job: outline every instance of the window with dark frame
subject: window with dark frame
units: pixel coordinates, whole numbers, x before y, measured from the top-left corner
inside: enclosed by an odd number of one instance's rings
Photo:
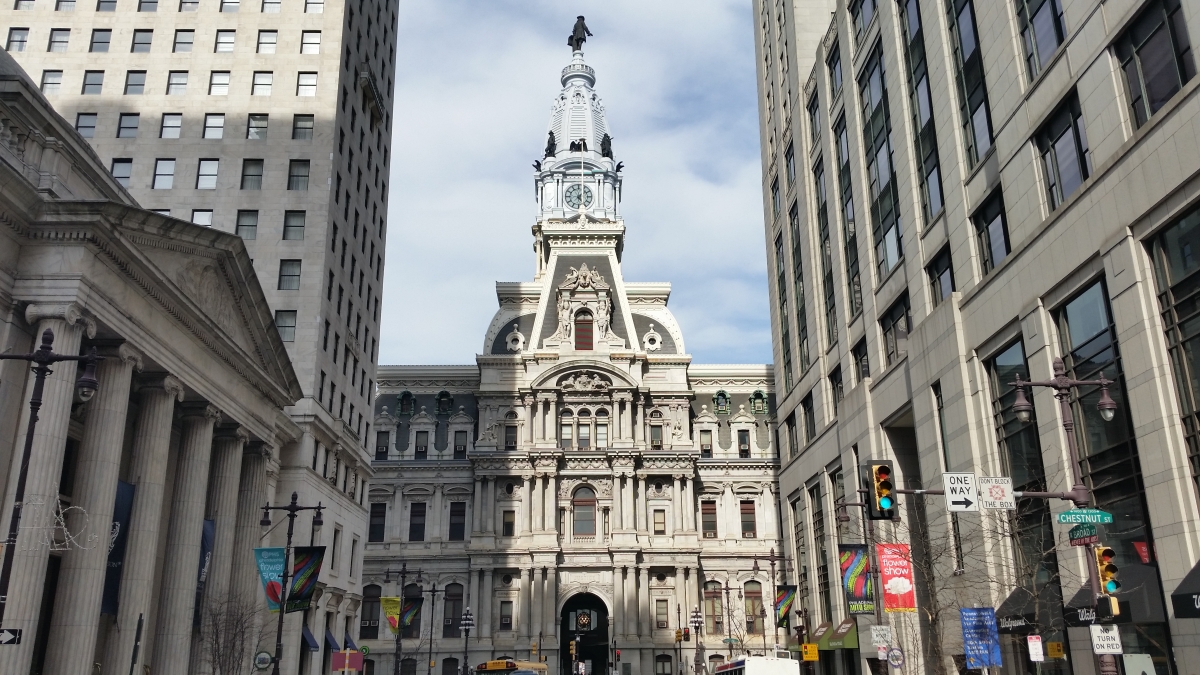
[[[140,119],[140,114],[136,113],[123,113],[119,115],[119,123],[116,138],[136,138],[138,134],[138,130]]]
[[[906,355],[908,335],[911,329],[910,301],[906,292],[885,313],[880,320],[885,356],[885,365],[889,366]]]
[[[868,177],[876,273],[877,279],[881,280],[897,267],[903,255],[901,218],[899,206],[899,189],[894,170],[891,123],[884,67],[882,45],[872,51],[859,82],[862,107],[864,152]]]
[[[387,505],[384,503],[371,503],[370,508],[368,542],[384,542],[386,533],[386,517]],[[383,449],[386,454],[386,444]]]
[[[1123,72],[1135,127],[1140,127],[1172,98],[1197,72],[1180,0],[1149,0],[1144,10],[1114,43],[1113,48]]]
[[[11,53],[26,51],[28,42],[29,28],[10,28],[5,49]]]
[[[126,188],[130,187],[131,181],[132,163],[132,159],[126,158],[118,158],[112,160],[111,168],[110,170],[114,178],[121,185]]]
[[[1001,191],[997,191],[976,213],[973,219],[976,228],[982,271],[985,276],[1003,261],[1011,252]]]
[[[904,0],[900,6],[902,23],[905,27],[907,76],[913,121],[915,150],[920,163],[918,174],[922,194],[923,214],[926,223],[930,222],[941,213],[944,207],[940,170],[940,162],[933,113],[933,108],[925,50],[923,25],[918,0]]]
[[[828,346],[837,343],[838,328],[834,287],[834,277],[832,257],[832,246],[830,233],[825,170],[822,163],[819,159],[814,169],[814,182],[816,194],[817,219],[825,311],[826,337]]]
[[[700,448],[701,458],[711,458],[713,455],[712,432],[711,430],[700,430]]]
[[[876,11],[876,0],[851,0],[849,4],[849,9],[854,21],[855,39],[856,43],[860,43],[866,31],[869,27],[874,19]]]
[[[865,336],[852,348],[851,353],[852,360],[854,364],[854,369],[856,377],[856,384],[860,383],[870,376],[869,358]]]
[[[505,510],[502,514],[502,525],[501,536],[506,537],[511,537],[515,536],[515,518],[516,512],[513,510]]]
[[[818,97],[814,95],[809,101],[807,106],[807,110],[809,118],[810,134],[810,143],[815,146],[819,140],[821,135],[820,112]],[[778,207],[775,212],[778,217]]]
[[[248,119],[247,134],[246,138],[249,140],[267,140],[268,114],[249,114]]]
[[[816,439],[816,420],[813,393],[809,392],[801,401],[800,406],[802,427],[803,435],[801,440],[803,445],[807,445]]]
[[[466,502],[451,502],[450,507],[448,541],[461,541],[465,540],[466,507]]]
[[[454,442],[453,459],[458,460],[462,460],[466,459],[468,435],[466,431],[455,431]]]
[[[245,190],[261,190],[264,167],[264,160],[260,159],[243,159],[242,170],[240,185],[240,189]]]
[[[97,122],[98,115],[95,113],[78,113],[75,126],[76,131],[84,138],[93,138]]]
[[[847,283],[847,299],[850,305],[849,314],[852,318],[861,312],[863,306],[856,231],[855,213],[846,122],[844,114],[838,120],[834,127],[837,151],[838,175],[838,182],[843,231],[843,250]]]
[[[717,538],[717,534],[716,501],[701,501],[701,519],[703,538]]]
[[[960,110],[969,166],[975,166],[991,147],[993,140],[989,106],[981,51],[979,47],[973,0],[949,0],[947,4],[950,15],[948,19],[956,69],[956,81],[960,103]]]
[[[286,211],[284,215],[283,231],[282,240],[289,241],[296,241],[303,240],[305,231],[306,221],[306,211]]]
[[[297,323],[297,312],[294,310],[277,310],[275,313],[275,321],[276,327],[280,335],[281,340],[285,342],[294,342],[295,338],[295,331]]]
[[[202,137],[205,139],[219,139],[223,138],[225,115],[220,113],[214,114],[210,113],[205,115],[203,132]]]
[[[287,260],[280,260],[278,290],[299,290],[300,286],[301,268],[302,261],[297,259]]]
[[[414,451],[414,459],[419,460],[427,460],[429,447],[429,431],[417,431],[416,435]]]
[[[837,366],[830,372],[829,379],[831,391],[831,398],[833,405],[833,414],[836,419],[840,404],[844,398],[844,385],[841,367]]]
[[[750,431],[742,429],[737,431],[738,454],[739,458],[750,458],[751,456]]]
[[[793,385],[792,354],[790,335],[790,326],[791,320],[788,310],[786,275],[787,266],[785,259],[783,235],[782,233],[775,238],[775,258],[776,290],[778,301],[779,313],[780,339],[785,385],[786,390],[790,391]]]
[[[1035,136],[1037,146],[1041,156],[1048,196],[1052,209],[1056,208],[1072,195],[1091,174],[1091,157],[1083,119],[1077,96],[1073,92],[1068,98],[1049,118]]]
[[[953,275],[951,254],[949,245],[946,245],[933,259],[926,269],[931,289],[931,296],[935,307],[939,305],[953,293],[955,289]]]
[[[109,29],[93,29],[89,46],[89,52],[96,53],[105,53],[109,51],[111,43],[111,37],[112,31]]]
[[[426,503],[422,502],[415,502],[410,505],[409,542],[420,542],[425,540],[426,514]]]
[[[658,535],[666,535],[666,511],[662,509],[655,509],[653,512],[653,534]]]
[[[1033,80],[1042,72],[1056,52],[1058,47],[1065,40],[1065,29],[1061,0],[1016,0],[1018,26],[1025,54],[1026,68],[1029,79]]]
[[[131,46],[131,53],[149,53],[151,50],[153,35],[153,30],[134,30]]]
[[[793,142],[789,142],[784,154],[785,164],[785,175],[789,186],[791,186],[795,179],[796,175],[795,163],[794,146]]]
[[[194,30],[176,30],[172,49],[173,53],[188,53],[192,52],[194,45],[194,38],[195,34]]]
[[[740,520],[741,524],[742,538],[757,538],[757,530],[755,508],[755,502],[752,500],[742,500],[740,503]]]
[[[315,121],[314,115],[308,114],[297,114],[293,117],[292,140],[311,140],[313,137]]]
[[[237,212],[236,229],[236,234],[245,240],[256,240],[259,212],[255,210],[240,210]]]
[[[86,95],[98,95],[102,93],[104,77],[104,71],[85,71],[84,76],[81,94]]]
[[[829,55],[826,63],[828,72],[830,93],[830,98],[836,98],[841,92],[843,85],[843,76],[840,49],[840,44],[835,42],[828,50]]]
[[[287,184],[287,190],[296,191],[307,191],[309,188],[310,164],[309,160],[296,160],[294,159],[289,161],[289,170]]]
[[[801,375],[806,372],[810,364],[810,358],[809,337],[807,329],[807,318],[802,246],[803,235],[801,229],[798,202],[793,202],[789,210],[789,230],[792,246],[792,261],[793,291],[796,302],[796,318],[798,331],[799,349],[799,371]]]
[[[585,310],[577,313],[574,318],[574,349],[577,351],[589,351],[593,349],[593,315],[589,312]]]

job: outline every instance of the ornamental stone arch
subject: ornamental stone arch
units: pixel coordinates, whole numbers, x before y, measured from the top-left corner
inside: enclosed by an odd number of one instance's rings
[[[535,380],[532,386],[536,389],[558,388],[560,380],[564,375],[586,372],[590,374],[597,374],[607,377],[610,381],[608,389],[621,389],[636,388],[639,384],[632,380],[628,374],[605,362],[590,360],[574,360],[559,365],[547,370],[539,379]]]
[[[560,588],[559,597],[556,603],[556,616],[560,618],[567,603],[573,598],[580,595],[589,594],[599,598],[604,604],[609,617],[612,617],[614,604],[612,584],[607,584],[591,582],[570,582]]]

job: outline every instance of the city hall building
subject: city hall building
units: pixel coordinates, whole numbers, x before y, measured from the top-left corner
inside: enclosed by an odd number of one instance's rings
[[[539,210],[532,231],[537,273],[531,281],[497,283],[497,311],[472,366],[381,366],[375,413],[375,475],[368,494],[371,523],[365,550],[361,645],[369,646],[376,670],[390,671],[398,654],[377,602],[381,596],[425,597],[421,613],[402,638],[402,673],[425,672],[431,658],[444,675],[457,673],[465,650],[470,666],[498,656],[546,660],[552,674],[570,672],[569,640],[577,640],[577,657],[592,674],[665,675],[691,670],[693,660],[721,661],[745,646],[761,653],[777,640],[771,617],[772,569],[783,581],[783,565],[770,559],[780,549],[774,432],[774,379],[770,365],[694,365],[669,305],[669,283],[626,281],[621,270],[625,228],[620,212],[622,181],[592,70],[578,50],[560,76],[562,88],[553,101],[547,146],[534,178]],[[461,636],[459,618],[469,605],[476,621],[468,643]],[[703,635],[690,636],[690,615],[699,609]],[[689,628],[689,640],[676,647],[675,630]]]
[[[1200,426],[1195,336],[1196,239],[1200,220],[1200,99],[1192,41],[1200,35],[1200,4],[1175,0],[813,0],[802,2],[754,1],[767,255],[770,273],[786,554],[798,570],[799,604],[818,621],[890,624],[907,673],[964,672],[959,608],[995,608],[1003,662],[988,673],[1193,673],[1200,661],[1200,496]],[[943,496],[900,496],[900,519],[864,530],[858,496],[860,471],[871,459],[894,462],[896,487],[941,489],[944,471],[1011,478],[1016,491],[1064,492],[1080,478],[1094,507],[1113,514],[1113,523],[1097,525],[1098,544],[1112,549],[1121,585],[1116,618],[1094,610],[1088,548],[1069,545],[1070,526],[1056,516],[1073,505],[1058,499],[1018,498],[1015,509],[950,514]],[[910,544],[917,588],[917,612],[850,615],[833,560],[838,545],[882,542]],[[1112,420],[1096,409],[1103,393],[1094,385],[1067,388],[1065,409],[1046,386],[1025,391],[1033,410],[1021,411],[1014,381],[1051,381],[1057,371],[1074,380],[1111,379]],[[816,672],[826,675],[890,670],[870,649],[822,650]],[[1124,654],[1103,659],[1094,655],[1089,625],[1116,625]],[[1027,637],[1041,636],[1046,661],[1034,664]],[[1078,462],[1070,456],[1068,433],[1078,444]]]

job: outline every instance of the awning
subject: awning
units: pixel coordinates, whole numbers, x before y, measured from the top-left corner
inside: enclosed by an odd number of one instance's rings
[[[349,633],[346,633],[344,636],[345,649],[357,651],[358,647],[357,646],[352,639]]]
[[[333,651],[340,651],[341,649],[331,631],[327,628],[325,635],[325,641],[327,646]]]
[[[809,641],[819,643],[823,637],[829,633],[832,625],[832,622],[824,622],[819,624],[808,637]]]
[[[1174,614],[1176,618],[1200,618],[1200,562],[1198,562],[1181,581],[1171,596]]]
[[[839,649],[858,649],[857,622],[855,618],[846,618],[831,631],[828,631],[818,643],[818,649],[830,650]]]
[[[302,636],[304,643],[304,647],[309,651],[315,652],[320,650],[319,644],[306,624],[302,625]]]
[[[1035,597],[1032,591],[1027,587],[1023,586],[1015,588],[1003,602],[996,609],[998,633],[1015,634],[1029,634],[1034,632],[1034,628],[1037,623]]]

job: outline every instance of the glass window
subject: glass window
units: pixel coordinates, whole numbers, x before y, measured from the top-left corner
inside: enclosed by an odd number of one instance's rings
[[[321,31],[303,31],[302,36],[300,54],[320,54]]]
[[[65,53],[67,50],[70,32],[70,29],[51,29],[47,49],[48,52]]]
[[[297,96],[316,96],[317,90],[317,73],[313,72],[303,72],[298,74],[297,79]]]
[[[402,594],[404,599],[402,607],[409,610],[413,605],[417,605],[417,610],[412,612],[413,617],[408,624],[402,628],[402,637],[410,639],[420,639],[422,635],[421,625],[422,613],[419,608],[423,593],[421,587],[416,584],[409,584],[404,587]],[[417,675],[416,660],[409,658],[404,658],[401,664],[401,675]],[[424,538],[424,523],[425,503],[419,502],[411,505],[414,509],[419,503],[421,514],[421,542]],[[410,514],[410,536],[412,523]]]
[[[85,95],[99,95],[102,91],[104,76],[104,71],[85,71],[81,93]]]
[[[998,190],[980,209],[974,217],[983,275],[987,274],[1004,260],[1010,252],[1010,248],[1002,197]]]
[[[295,339],[295,332],[297,317],[297,312],[294,310],[277,310],[275,313],[275,321],[281,340],[285,342],[293,342]]]
[[[179,8],[179,12],[193,12],[198,11],[199,5],[199,0],[180,0]]]
[[[853,0],[850,6],[854,21],[856,42],[860,42],[864,34],[874,19],[876,8],[876,4],[875,0]]]
[[[278,32],[274,30],[261,30],[258,32],[257,53],[264,54],[272,54],[276,53],[278,36]]]
[[[153,189],[172,189],[176,163],[175,159],[156,159],[154,178],[152,186]]]
[[[146,71],[127,71],[123,93],[126,95],[140,95],[144,93],[146,75]]]
[[[418,431],[416,434],[416,441],[414,451],[414,458],[420,460],[424,460],[428,458],[429,431]]]
[[[116,0],[97,0],[96,12],[112,12],[116,10]]]
[[[75,129],[83,138],[93,138],[97,121],[97,113],[79,113],[76,120]]]
[[[225,118],[224,114],[210,114],[205,115],[203,138],[208,139],[219,139],[223,138],[223,134]]]
[[[252,89],[252,95],[270,95],[273,82],[273,73],[269,71],[258,71],[253,74]]]
[[[881,279],[897,266],[902,256],[901,225],[898,188],[894,173],[890,116],[883,67],[882,46],[875,49],[868,61],[864,73],[859,83],[864,118],[864,151],[868,176],[877,277]]]
[[[360,640],[379,638],[379,622],[381,587],[374,584],[364,586],[359,633]],[[372,523],[374,521],[376,504],[371,504]],[[383,541],[381,528],[379,540],[369,538],[369,541]],[[386,505],[380,504],[382,506],[386,509]]]
[[[746,630],[748,634],[763,634],[765,616],[761,583],[756,581],[747,581],[744,586],[744,613],[746,620]]]
[[[370,508],[368,542],[382,542],[385,540],[386,528],[386,521],[387,505],[384,503],[371,503]],[[380,432],[381,436],[385,438],[384,451],[386,454],[386,438],[387,432]],[[364,591],[364,595],[368,595],[370,587],[369,585]],[[364,620],[367,614],[364,610]]]
[[[240,189],[245,190],[261,190],[264,167],[264,160],[260,159],[244,159],[242,165],[242,172],[241,176]]]
[[[513,609],[514,603],[510,600],[502,600],[500,603],[500,630],[507,631],[513,630]]]
[[[863,308],[859,264],[857,237],[848,141],[848,135],[844,114],[834,127],[837,147],[838,183],[840,194],[839,204],[841,208],[843,239],[843,255],[845,263],[850,317],[858,315]]]
[[[461,541],[465,540],[466,502],[451,502],[450,509],[448,541]],[[461,595],[460,593],[459,603],[461,606]],[[455,625],[457,625],[457,615],[456,618]],[[447,600],[449,600],[449,588],[448,595]],[[461,608],[458,613],[461,614]],[[457,635],[453,635],[452,637],[457,637]]]
[[[232,30],[217,30],[214,50],[215,53],[231,53],[234,51],[236,35],[236,31]]]
[[[138,0],[138,12],[157,12],[158,0]]]
[[[817,219],[819,242],[819,257],[821,261],[821,268],[827,345],[836,344],[838,335],[837,304],[835,298],[834,266],[832,259],[832,248],[827,199],[826,177],[822,161],[818,161],[814,173],[815,198],[817,211]]]
[[[309,184],[309,180],[310,164],[309,160],[290,160],[288,178],[287,189],[304,191],[308,190]]]
[[[117,138],[136,138],[139,124],[140,115],[137,113],[123,113],[119,115],[119,123],[117,133]]]
[[[840,58],[840,45],[836,42],[829,50],[830,55],[827,62],[827,66],[829,74],[829,80],[831,93],[831,97],[836,97],[841,91],[843,84],[842,64]]]
[[[216,189],[219,164],[219,159],[201,159],[198,163],[198,169],[196,185],[196,189]]]
[[[852,348],[851,353],[853,363],[856,377],[856,383],[859,383],[866,378],[870,377],[869,357],[865,338],[863,338]]]
[[[248,118],[247,135],[247,139],[252,140],[266,140],[267,136],[268,118],[268,114],[250,114]]]
[[[801,400],[800,409],[803,435],[801,440],[805,446],[816,438],[816,420],[813,396],[811,392]]]
[[[6,45],[6,50],[12,53],[25,51],[27,46],[29,29],[25,28],[10,28]]]
[[[904,52],[907,69],[907,78],[915,132],[914,144],[920,163],[918,176],[921,187],[924,219],[927,223],[940,214],[944,206],[940,173],[940,163],[932,111],[932,104],[924,43],[920,6],[917,0],[907,0],[901,4],[902,23],[906,26],[907,48]]]
[[[410,505],[409,541],[418,542],[425,540],[426,508],[426,503],[422,502],[415,502]]]
[[[1018,23],[1024,49],[1028,75],[1031,81],[1046,67],[1065,37],[1065,27],[1063,21],[1063,12],[1060,0],[1016,0]]]
[[[781,196],[778,179],[776,178],[772,180],[771,189],[771,201],[773,214],[777,217],[781,211]]]
[[[188,71],[173,71],[169,73],[166,93],[169,95],[180,95],[185,94],[188,80]]]
[[[833,407],[833,416],[837,418],[839,406],[844,397],[844,389],[842,371],[839,365],[830,373],[829,377]]]
[[[311,140],[313,136],[315,121],[314,115],[308,114],[298,114],[293,117],[292,139],[297,140]]]
[[[502,529],[501,536],[507,537],[511,537],[515,536],[515,511],[511,510],[505,510],[502,514]]]
[[[119,184],[126,188],[130,187],[132,167],[132,159],[124,158],[112,159],[111,172],[113,176]]]
[[[750,432],[747,430],[737,430],[737,437],[739,458],[749,458],[751,455]]]
[[[238,0],[221,0],[220,7],[220,11],[223,13],[235,13],[239,11],[240,5]]]
[[[700,440],[701,458],[711,458],[713,453],[712,434],[712,430],[702,430],[700,433]]]
[[[213,211],[210,209],[196,209],[192,211],[191,223],[206,227],[211,227],[213,223]]]
[[[907,350],[907,339],[911,326],[911,319],[908,295],[905,294],[893,304],[880,320],[885,353],[885,365],[890,365],[905,355]]]
[[[972,0],[951,0],[947,3],[950,10],[950,24],[956,69],[956,79],[964,128],[964,139],[967,146],[969,163],[973,166],[988,152],[992,143],[992,133],[982,57],[978,48],[977,31]]]
[[[153,35],[153,30],[134,30],[131,48],[131,53],[150,53]]]
[[[281,0],[262,0],[261,11],[263,13],[279,13],[281,6]]]
[[[75,0],[56,0],[56,11],[74,11],[76,4]]]
[[[661,509],[657,509],[653,511],[653,533],[656,535],[666,535],[666,511]]]
[[[1179,0],[1150,0],[1141,14],[1115,43],[1114,48],[1124,74],[1135,126],[1140,127],[1169,100],[1195,75],[1195,64]]]
[[[723,605],[723,592],[720,582],[714,581],[709,581],[704,584],[703,590],[705,623],[704,628],[705,634],[710,636],[723,635],[725,613]]]
[[[792,261],[793,295],[796,301],[796,307],[795,312],[798,331],[799,351],[799,370],[802,375],[808,368],[811,362],[807,326],[806,298],[803,265],[803,255],[802,246],[803,236],[800,225],[799,210],[798,203],[794,202],[789,210],[788,218],[792,249]]]
[[[284,219],[283,236],[283,240],[303,240],[304,236],[306,215],[305,211],[286,211]]]
[[[821,135],[821,127],[819,102],[817,96],[813,96],[808,103],[807,108],[810,130],[810,142],[815,146],[819,140]],[[778,209],[776,209],[774,214],[778,215]]]
[[[756,538],[757,534],[755,511],[755,502],[751,500],[742,500],[740,503],[740,510],[742,534],[742,538]]]
[[[460,460],[466,459],[466,455],[468,442],[468,435],[466,431],[456,431],[454,438],[454,450],[453,459]]]
[[[160,138],[169,139],[176,139],[180,137],[181,126],[182,122],[182,114],[176,113],[164,113],[161,119],[160,134]]]
[[[305,13],[323,13],[324,4],[324,0],[305,0]]]
[[[716,538],[717,534],[716,501],[701,501],[702,530],[704,538]]]
[[[259,212],[255,210],[239,210],[237,214],[236,230],[236,234],[245,240],[255,240],[256,236],[259,216]]]
[[[583,487],[576,490],[572,498],[573,527],[572,532],[574,536],[594,536],[596,532],[596,499],[594,491],[587,487]]]
[[[194,44],[195,34],[194,30],[177,30],[175,34],[172,51],[176,53],[188,53],[192,52]]]
[[[927,273],[930,281],[931,293],[935,308],[955,291],[953,276],[952,263],[949,246],[946,246],[933,260],[927,268]]]
[[[1058,208],[1091,174],[1091,158],[1083,121],[1077,97],[1072,95],[1046,122],[1036,136],[1036,142],[1041,154],[1048,195],[1052,208]]]

